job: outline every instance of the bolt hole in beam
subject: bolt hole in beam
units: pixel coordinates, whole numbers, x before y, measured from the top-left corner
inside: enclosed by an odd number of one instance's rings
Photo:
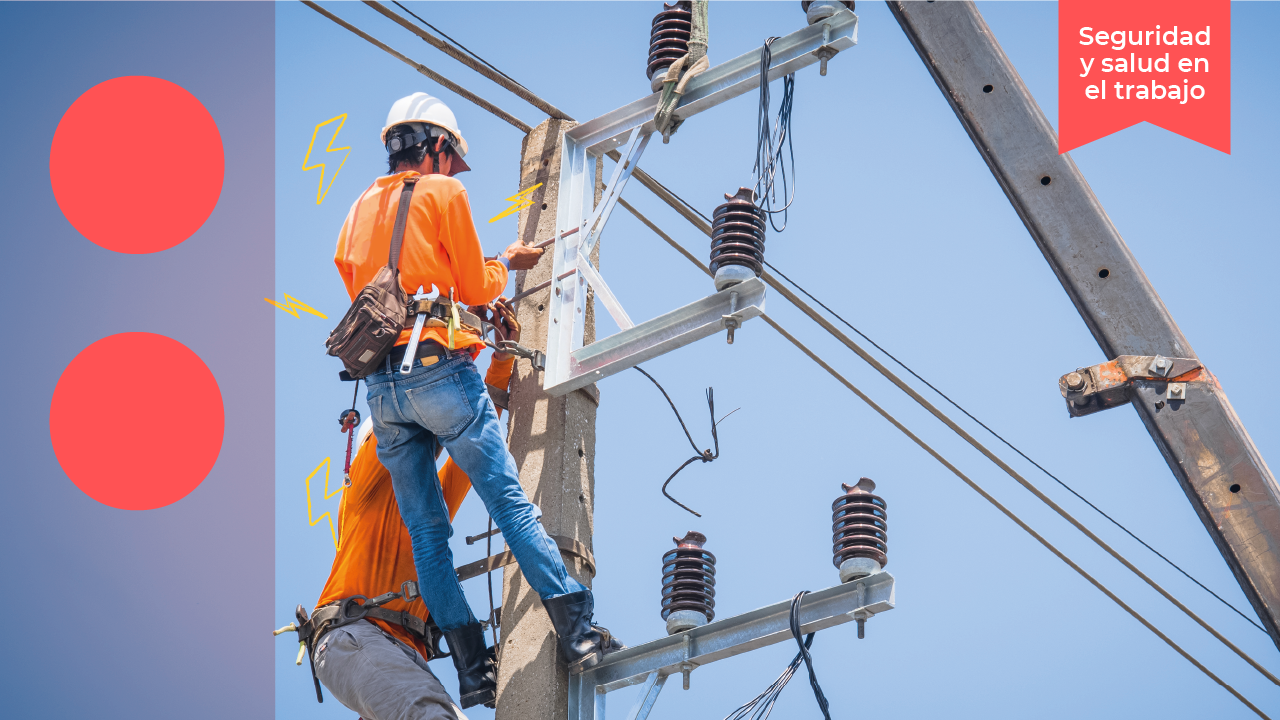
[[[1045,186],[1048,186],[1051,182],[1051,177],[1046,175],[1040,179],[1040,183]]]
[[[548,206],[548,204],[547,203],[543,203],[541,206],[542,211],[543,210],[547,210]]]
[[[1242,487],[1238,484],[1232,484],[1229,488],[1230,492],[1234,494],[1235,493],[1239,493]]]
[[[1109,275],[1109,271],[1107,268],[1103,268],[1098,271],[1098,278],[1106,279]]]
[[[994,90],[993,85],[989,84],[983,86],[983,92],[986,93],[990,93]]]

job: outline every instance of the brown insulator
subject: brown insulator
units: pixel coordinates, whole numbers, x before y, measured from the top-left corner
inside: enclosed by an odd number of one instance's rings
[[[834,564],[839,568],[848,561],[857,558],[865,561],[852,563],[841,571],[841,579],[845,581],[877,572],[887,564],[887,524],[886,503],[882,498],[874,494],[875,484],[870,478],[861,478],[856,485],[841,484],[846,492],[833,503],[833,542]]]
[[[710,269],[714,275],[723,266],[742,266],[748,268],[758,277],[763,270],[763,260],[765,240],[765,212],[755,205],[753,189],[741,188],[735,195],[725,195],[727,202],[717,207],[714,212],[711,244]]]
[[[715,556],[702,548],[708,538],[697,531],[689,531],[683,539],[672,538],[678,547],[664,554],[662,560],[663,567],[662,604],[661,617],[667,621],[674,612],[687,611],[699,614],[706,619],[697,618],[690,623],[687,619],[678,629],[672,630],[672,622],[668,622],[669,633],[711,622],[714,617]],[[680,613],[688,619],[690,613]]]
[[[651,82],[659,72],[663,72],[677,60],[688,52],[688,45],[692,32],[692,4],[688,1],[681,1],[673,5],[664,3],[664,10],[654,17],[651,29],[651,42],[647,65],[647,76]]]

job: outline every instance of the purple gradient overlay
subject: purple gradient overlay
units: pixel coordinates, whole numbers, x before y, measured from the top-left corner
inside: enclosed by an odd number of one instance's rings
[[[8,421],[0,434],[2,589],[14,611],[0,654],[3,716],[17,718],[265,718],[274,713],[271,623],[273,619],[274,309],[261,300],[274,292],[274,7],[265,3],[0,4],[0,85],[4,94],[0,252],[0,288],[7,330],[0,344]],[[57,464],[48,433],[49,402],[61,372],[78,352],[103,336],[126,331],[160,332],[183,343],[200,356],[218,379],[227,425],[220,457],[207,479],[185,499],[164,508],[139,512],[104,507],[78,490]],[[225,150],[226,180],[217,207],[200,231],[176,247],[146,256],[107,251],[82,237],[63,217],[51,192],[48,165],[50,143],[61,115],[80,94],[102,81],[124,75],[150,75],[178,83],[199,98],[218,124]],[[166,417],[135,417],[123,406],[120,419],[137,430],[129,452],[146,453],[150,426],[184,422],[181,406]],[[117,379],[144,394],[164,386],[167,371],[139,356],[134,373]],[[84,183],[111,183],[112,169],[95,163],[94,148],[112,138],[85,137]],[[155,183],[183,182],[183,148],[174,146],[170,165],[155,168]],[[128,467],[102,468],[127,482]]]

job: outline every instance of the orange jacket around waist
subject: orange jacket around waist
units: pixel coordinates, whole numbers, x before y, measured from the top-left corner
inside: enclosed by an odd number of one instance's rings
[[[466,191],[459,180],[438,174],[419,176],[406,225],[399,264],[401,287],[412,296],[420,286],[430,293],[433,283],[442,297],[449,297],[452,288],[454,300],[467,305],[481,305],[496,299],[507,285],[508,269],[498,260],[485,260],[473,221]],[[335,263],[353,300],[387,262],[392,234],[404,178],[419,175],[413,171],[378,178],[352,206],[341,230],[335,256]],[[476,334],[459,330],[455,335],[455,347],[459,349],[482,344],[482,339]],[[420,337],[448,345],[448,333],[446,328],[426,327]],[[411,329],[403,330],[397,344],[405,344],[410,340]]]
[[[389,472],[377,459],[375,438],[371,433],[353,460],[350,470],[351,485],[342,492],[339,510],[340,543],[329,576],[316,607],[353,595],[362,595],[369,598],[391,591],[400,591],[403,581],[417,579],[410,536],[399,512]],[[438,472],[451,520],[471,487],[470,479],[449,459]],[[507,389],[515,358],[509,356],[504,360],[494,360],[488,370],[485,383]],[[373,620],[380,628],[416,648],[425,659],[428,650],[400,626]],[[406,610],[425,620],[428,612],[422,599],[409,603],[396,599],[382,606],[392,611]]]

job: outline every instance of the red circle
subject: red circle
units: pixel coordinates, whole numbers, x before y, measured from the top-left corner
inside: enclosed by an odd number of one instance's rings
[[[223,145],[215,121],[200,101],[179,85],[155,77],[127,76],[104,81],[82,94],[62,116],[54,135],[50,152],[50,179],[55,198],[66,219],[85,237],[101,247],[118,252],[136,254],[159,252],[183,242],[203,225],[218,202],[224,179]]]
[[[224,428],[223,401],[215,378],[201,359],[186,346],[166,336],[140,332],[111,335],[96,342],[79,353],[64,370],[54,390],[50,408],[50,436],[58,462],[75,485],[92,498],[111,507],[130,510],[154,509],[176,502],[194,490],[210,472],[221,450]],[[143,377],[153,377],[157,369],[161,377],[144,383]]]

